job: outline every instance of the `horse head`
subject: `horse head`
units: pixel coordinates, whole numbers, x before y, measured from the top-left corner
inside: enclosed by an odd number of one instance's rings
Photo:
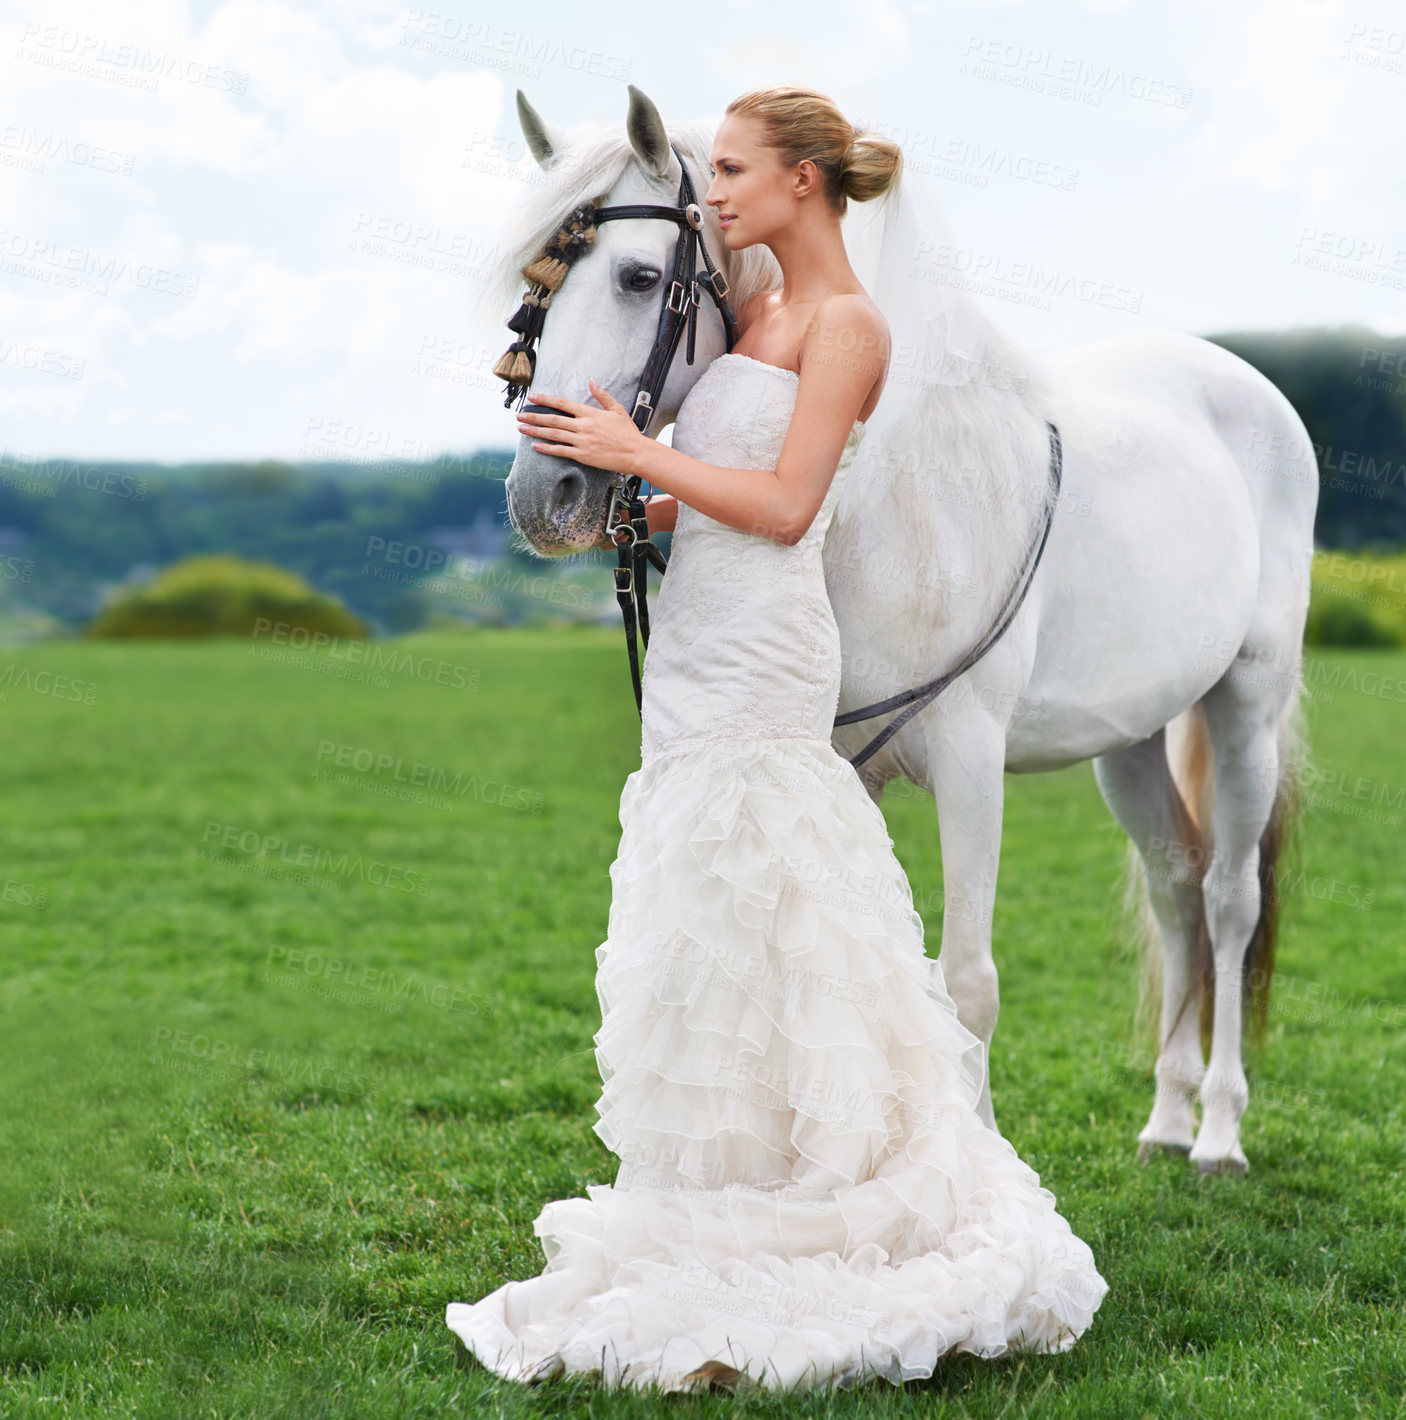
[[[674,221],[631,217],[599,223],[593,239],[552,294],[537,343],[527,405],[539,391],[591,403],[588,380],[593,378],[632,410],[658,331],[682,228]],[[527,147],[549,181],[524,227],[528,236],[514,253],[512,277],[521,282],[520,266],[529,263],[580,202],[677,206],[683,172],[674,145],[684,154],[703,221],[700,236],[715,264],[732,285],[741,254],[725,248],[714,212],[701,201],[710,184],[707,163],[711,134],[699,124],[667,130],[653,101],[631,84],[624,138],[611,130],[591,143],[577,144],[545,121],[519,90],[516,103]],[[604,538],[614,472],[532,449],[530,438],[522,437],[506,482],[509,518],[533,549],[547,557],[590,549]],[[672,421],[690,387],[727,345],[723,321],[712,301],[703,299],[698,309],[694,362],[689,365],[682,340],[657,398],[651,437]],[[758,255],[747,264],[759,276],[763,270]]]

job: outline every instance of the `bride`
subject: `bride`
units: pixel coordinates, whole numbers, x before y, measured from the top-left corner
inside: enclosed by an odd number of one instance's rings
[[[643,478],[666,494],[648,502],[649,528],[676,534],[658,597],[642,685],[642,762],[623,787],[607,936],[596,952],[602,1025],[594,1040],[603,1085],[596,1131],[620,1160],[616,1181],[544,1206],[534,1225],[547,1261],[540,1276],[505,1283],[475,1303],[449,1303],[445,1320],[483,1364],[509,1379],[596,1372],[606,1384],[669,1390],[750,1383],[796,1389],[928,1377],[946,1353],[1066,1350],[1088,1326],[1108,1287],[1035,1173],[977,1115],[983,1047],[959,1022],[878,806],[830,739],[840,686],[840,646],[820,554],[836,498],[883,392],[891,355],[889,326],[854,274],[840,229],[848,199],[873,200],[901,180],[902,149],[852,127],[829,98],[810,89],[777,86],[734,99],[714,137],[707,197],[731,251],[764,242],[778,259],[784,284],[741,307],[738,346],[709,365],[680,406],[670,448],[640,433],[624,406],[593,380],[594,406],[533,390],[532,402],[562,412],[518,414],[535,449]]]

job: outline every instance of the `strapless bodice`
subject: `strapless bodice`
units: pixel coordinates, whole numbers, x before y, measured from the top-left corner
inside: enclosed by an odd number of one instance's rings
[[[847,473],[866,434],[865,423],[855,420],[828,490],[810,527],[794,546],[731,527],[680,501],[668,566],[655,603],[642,683],[642,759],[736,735],[803,735],[829,741],[840,685],[840,640],[826,590],[821,551]],[[731,352],[713,361],[683,400],[674,427],[673,448],[720,467],[774,470],[793,416],[800,375],[747,356]]]

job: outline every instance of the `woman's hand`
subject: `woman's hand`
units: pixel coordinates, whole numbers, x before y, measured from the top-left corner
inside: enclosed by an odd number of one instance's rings
[[[585,465],[611,472],[634,474],[633,461],[647,441],[623,405],[592,379],[589,383],[592,395],[600,403],[601,409],[559,396],[533,394],[531,402],[562,410],[562,414],[548,414],[523,411],[518,416],[520,433],[534,438],[533,449],[544,453],[573,459]]]

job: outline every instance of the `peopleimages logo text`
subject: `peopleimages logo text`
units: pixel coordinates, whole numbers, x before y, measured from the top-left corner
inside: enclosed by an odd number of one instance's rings
[[[465,689],[479,689],[480,671],[460,665],[453,665],[429,656],[417,657],[407,651],[362,640],[349,640],[333,634],[259,617],[255,621],[253,635],[256,640],[266,636],[271,643],[301,650],[325,650],[332,659],[365,666],[371,669],[410,673],[417,679]]]
[[[206,821],[203,833],[204,844],[262,861],[275,859],[292,867],[340,878],[353,878],[381,887],[422,894],[428,892],[429,876],[400,866],[309,843],[294,843],[279,835],[215,821]]]

